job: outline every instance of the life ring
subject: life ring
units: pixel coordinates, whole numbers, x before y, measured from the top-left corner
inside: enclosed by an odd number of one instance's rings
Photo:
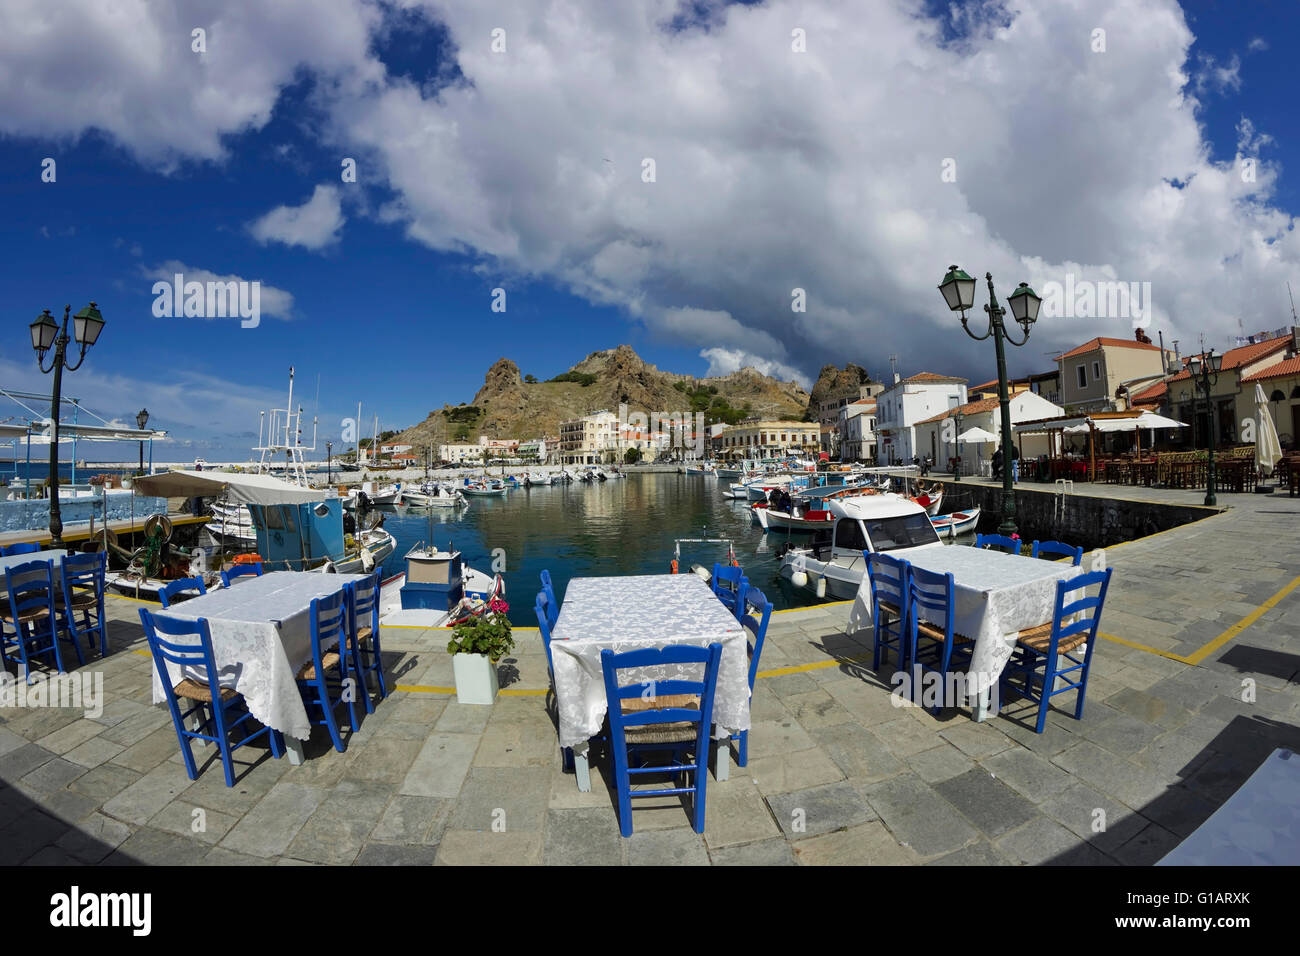
[[[161,531],[162,541],[169,541],[172,535],[173,527],[171,520],[165,513],[154,513],[147,518],[143,527],[144,536],[148,538],[157,536]]]

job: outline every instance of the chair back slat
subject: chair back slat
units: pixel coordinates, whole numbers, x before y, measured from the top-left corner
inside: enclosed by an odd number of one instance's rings
[[[231,587],[231,581],[242,576],[253,575],[259,577],[263,575],[263,566],[261,562],[236,563],[229,569],[220,571],[221,579],[224,587]]]
[[[54,596],[53,573],[53,561],[38,561],[24,562],[7,568],[5,574],[9,601],[15,617],[28,611],[42,607],[53,608]]]
[[[1071,558],[1074,567],[1080,567],[1084,550],[1081,546],[1071,546],[1065,543],[1053,540],[1043,541],[1034,540],[1032,547],[1032,557],[1055,560],[1061,558]]]
[[[906,602],[909,563],[884,553],[864,551],[872,594],[873,612],[877,609],[882,600],[894,603],[901,608]]]
[[[102,581],[106,568],[106,554],[101,551],[68,555],[63,558],[60,565],[60,571],[63,583],[69,588],[76,586],[87,587],[94,587]]]
[[[951,638],[953,625],[955,581],[951,572],[941,574],[914,566],[910,569],[909,580],[909,604],[914,608],[918,606],[927,610],[940,612],[944,619],[943,630]]]
[[[683,721],[704,725],[711,723],[713,699],[721,653],[721,643],[714,643],[705,648],[687,645],[673,645],[663,648],[648,648],[617,654],[607,648],[600,653],[605,681],[610,723],[621,746],[624,727]],[[703,676],[698,680],[677,678],[653,682],[653,689],[646,681],[618,685],[618,672],[622,670],[679,664],[703,664]],[[701,697],[700,709],[664,708],[624,714],[619,706],[614,706],[612,702],[643,697],[649,688],[655,692],[648,700],[671,695],[693,694]],[[707,727],[702,726],[702,733],[707,733]]]
[[[748,675],[749,688],[752,694],[768,627],[773,610],[773,606],[760,589],[751,586],[746,589],[744,601],[745,612],[742,616],[741,623],[753,636],[753,640],[748,645],[750,660]]]
[[[553,671],[553,660],[551,648],[552,621],[551,614],[551,601],[548,592],[544,589],[538,593],[535,604],[535,613],[537,617],[539,630],[543,640],[548,663],[548,671]]]
[[[148,608],[140,608],[139,612],[150,647],[164,682],[170,689],[171,685],[164,662],[192,668],[196,665],[203,666],[203,673],[212,674],[217,672],[208,621],[204,618],[193,620],[177,619],[153,613]],[[182,637],[191,637],[191,641],[169,640]]]
[[[553,629],[558,619],[559,603],[556,597],[551,577],[549,570],[544,569],[540,573],[542,588],[547,600],[548,626]]]
[[[206,587],[202,578],[198,577],[190,577],[173,580],[160,589],[158,594],[161,605],[164,609],[169,609],[173,598],[178,592],[191,589],[197,590],[200,595],[207,595]]]
[[[976,541],[976,547],[1001,551],[1008,554],[1020,555],[1020,541],[1000,534],[977,534]]]
[[[26,542],[10,545],[0,549],[0,556],[13,556],[30,553],[36,553],[42,550],[41,545],[34,543]]]
[[[1087,644],[1092,645],[1095,641],[1113,568],[1108,568],[1104,571],[1088,572],[1058,582],[1051,639],[1048,654],[1056,654],[1060,640],[1082,633],[1089,633]],[[1099,588],[1096,595],[1088,595],[1085,590],[1095,586]],[[1067,596],[1080,591],[1086,592],[1074,600],[1069,600]]]

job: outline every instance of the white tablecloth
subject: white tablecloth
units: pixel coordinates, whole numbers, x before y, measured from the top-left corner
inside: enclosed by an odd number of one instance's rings
[[[955,585],[954,631],[975,639],[975,649],[968,674],[978,682],[973,686],[992,687],[1005,667],[1015,647],[1017,632],[1051,621],[1054,612],[1057,581],[1083,573],[1066,562],[1055,562],[964,546],[945,546],[924,549],[907,555],[907,560],[915,567],[939,573],[952,572]],[[865,575],[850,614],[849,632],[871,627],[870,581]],[[921,618],[942,626],[942,619],[926,610]]]
[[[750,728],[749,704],[747,634],[729,610],[722,605],[705,582],[694,574],[581,578],[569,581],[551,645],[559,719],[560,745],[570,747],[583,744],[601,731],[607,707],[600,653],[607,648],[619,653],[641,648],[683,644],[705,646],[718,641],[723,649],[712,717],[720,735]],[[619,671],[622,684],[677,678],[701,680],[702,664]]]
[[[0,557],[0,585],[3,585],[3,575],[7,568],[34,561],[52,561],[56,585],[59,586],[59,571],[63,559],[67,554],[66,550],[61,549],[57,550],[45,550],[24,554],[12,555]]]
[[[237,579],[231,587],[176,604],[156,615],[188,620],[207,618],[221,685],[232,686],[244,696],[252,715],[262,723],[295,738],[305,740],[310,736],[310,723],[295,681],[296,672],[311,658],[310,601],[340,591],[348,582],[363,580],[365,575],[283,571]],[[155,666],[153,676],[153,702],[164,703],[166,690]],[[169,663],[168,670],[173,685],[181,680],[180,668]]]

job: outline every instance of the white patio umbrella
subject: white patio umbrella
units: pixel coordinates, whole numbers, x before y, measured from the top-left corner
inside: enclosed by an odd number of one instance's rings
[[[1261,474],[1271,474],[1282,455],[1278,434],[1274,423],[1268,410],[1266,397],[1261,385],[1256,382],[1255,397],[1257,408],[1256,436],[1256,461]]]
[[[958,441],[964,443],[997,443],[997,436],[979,427],[972,427],[958,436]],[[982,450],[977,447],[977,473],[982,473]]]

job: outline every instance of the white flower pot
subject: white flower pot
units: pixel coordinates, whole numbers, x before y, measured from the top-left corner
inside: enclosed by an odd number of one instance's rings
[[[486,655],[478,654],[458,653],[453,655],[454,676],[458,702],[464,704],[492,705],[499,689],[497,668]]]

